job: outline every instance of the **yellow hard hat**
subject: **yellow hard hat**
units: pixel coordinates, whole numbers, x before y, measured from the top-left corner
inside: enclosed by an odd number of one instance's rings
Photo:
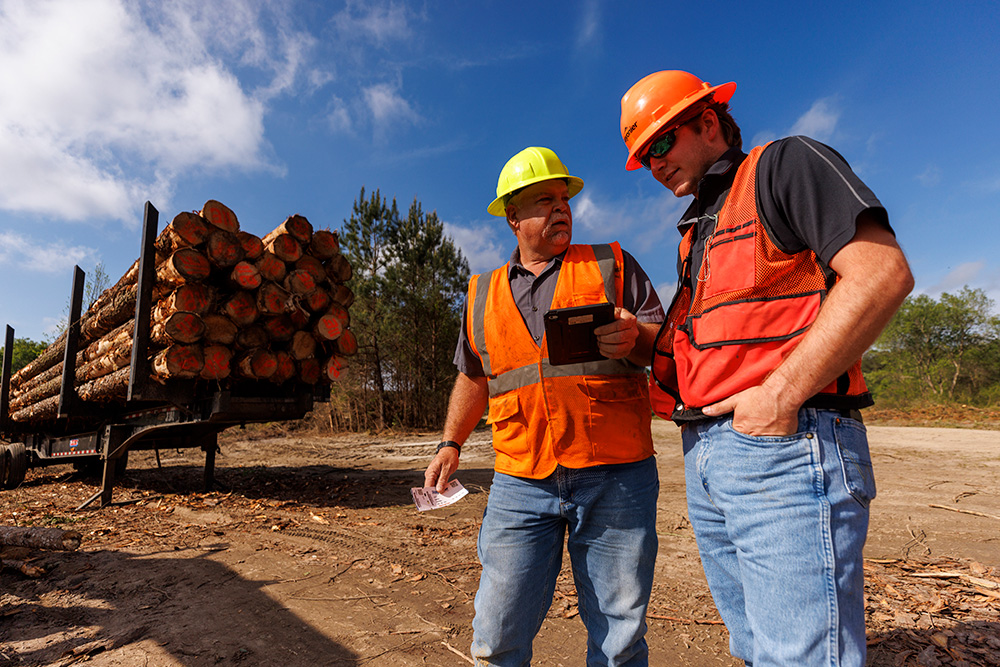
[[[506,201],[511,194],[518,190],[538,182],[553,179],[566,179],[569,196],[573,197],[581,191],[584,184],[582,179],[569,175],[565,166],[551,149],[543,147],[528,147],[510,158],[501,171],[499,177],[496,191],[497,197],[487,208],[488,213],[495,216],[506,217]]]

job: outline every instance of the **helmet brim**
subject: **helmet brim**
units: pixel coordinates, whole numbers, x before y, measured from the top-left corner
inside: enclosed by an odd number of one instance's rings
[[[564,180],[567,182],[569,198],[572,198],[581,191],[584,185],[584,181],[578,177],[572,176],[554,176],[546,174],[528,180],[521,184],[518,189],[522,189],[536,183],[548,180]],[[500,217],[506,217],[506,208],[504,204],[504,197],[502,196],[493,200],[487,208],[487,212],[492,215]]]
[[[730,82],[701,90],[696,94],[681,100],[655,122],[650,124],[632,145],[633,147],[628,156],[625,167],[628,170],[636,170],[643,167],[638,157],[651,139],[664,127],[668,126],[687,109],[710,95],[715,96],[713,101],[725,103],[731,99],[736,89],[736,82]]]

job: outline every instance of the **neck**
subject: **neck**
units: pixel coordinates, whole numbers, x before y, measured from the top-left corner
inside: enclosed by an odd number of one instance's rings
[[[519,257],[521,265],[527,270],[537,276],[542,272],[547,265],[558,253],[548,256],[537,254],[519,247]]]

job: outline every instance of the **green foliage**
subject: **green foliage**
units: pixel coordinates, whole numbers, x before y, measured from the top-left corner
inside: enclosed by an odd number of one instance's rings
[[[974,405],[994,405],[1000,397],[1000,317],[991,315],[994,305],[983,290],[966,287],[957,294],[943,293],[938,301],[926,295],[908,297],[882,334],[871,352],[865,357],[865,373],[873,392],[879,400],[892,405],[903,405],[924,400],[945,401],[960,401]]]
[[[340,236],[341,248],[354,270],[349,286],[355,295],[350,326],[358,340],[359,352],[350,362],[349,371],[333,386],[331,407],[337,423],[346,428],[379,430],[394,426],[440,428],[455,372],[451,363],[461,321],[461,309],[469,273],[468,264],[445,231],[435,212],[425,214],[415,198],[405,219],[401,218],[396,202],[383,198],[378,190],[367,196],[363,187],[349,220],[345,220]]]
[[[38,357],[47,347],[45,343],[36,341],[26,338],[14,338],[12,348],[12,373],[16,372]],[[0,346],[0,360],[2,360],[5,354],[5,349]]]

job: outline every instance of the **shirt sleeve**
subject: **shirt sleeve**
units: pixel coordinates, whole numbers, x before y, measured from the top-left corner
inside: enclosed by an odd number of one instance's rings
[[[468,297],[467,295],[462,311],[462,321],[455,353],[453,361],[459,372],[471,377],[483,377],[485,374],[481,360],[472,347],[467,334],[468,329],[467,325],[468,309]]]
[[[659,298],[648,276],[632,255],[623,249],[623,263],[624,267],[622,304],[625,309],[634,314],[639,322],[648,323],[661,323],[665,318],[664,311]]]
[[[759,161],[757,173],[757,198],[764,224],[777,246],[790,254],[811,248],[823,263],[828,265],[831,258],[854,237],[858,215],[869,210],[891,233],[887,212],[878,199],[853,171],[843,157],[830,147],[807,137],[795,136],[774,142],[765,149]]]

